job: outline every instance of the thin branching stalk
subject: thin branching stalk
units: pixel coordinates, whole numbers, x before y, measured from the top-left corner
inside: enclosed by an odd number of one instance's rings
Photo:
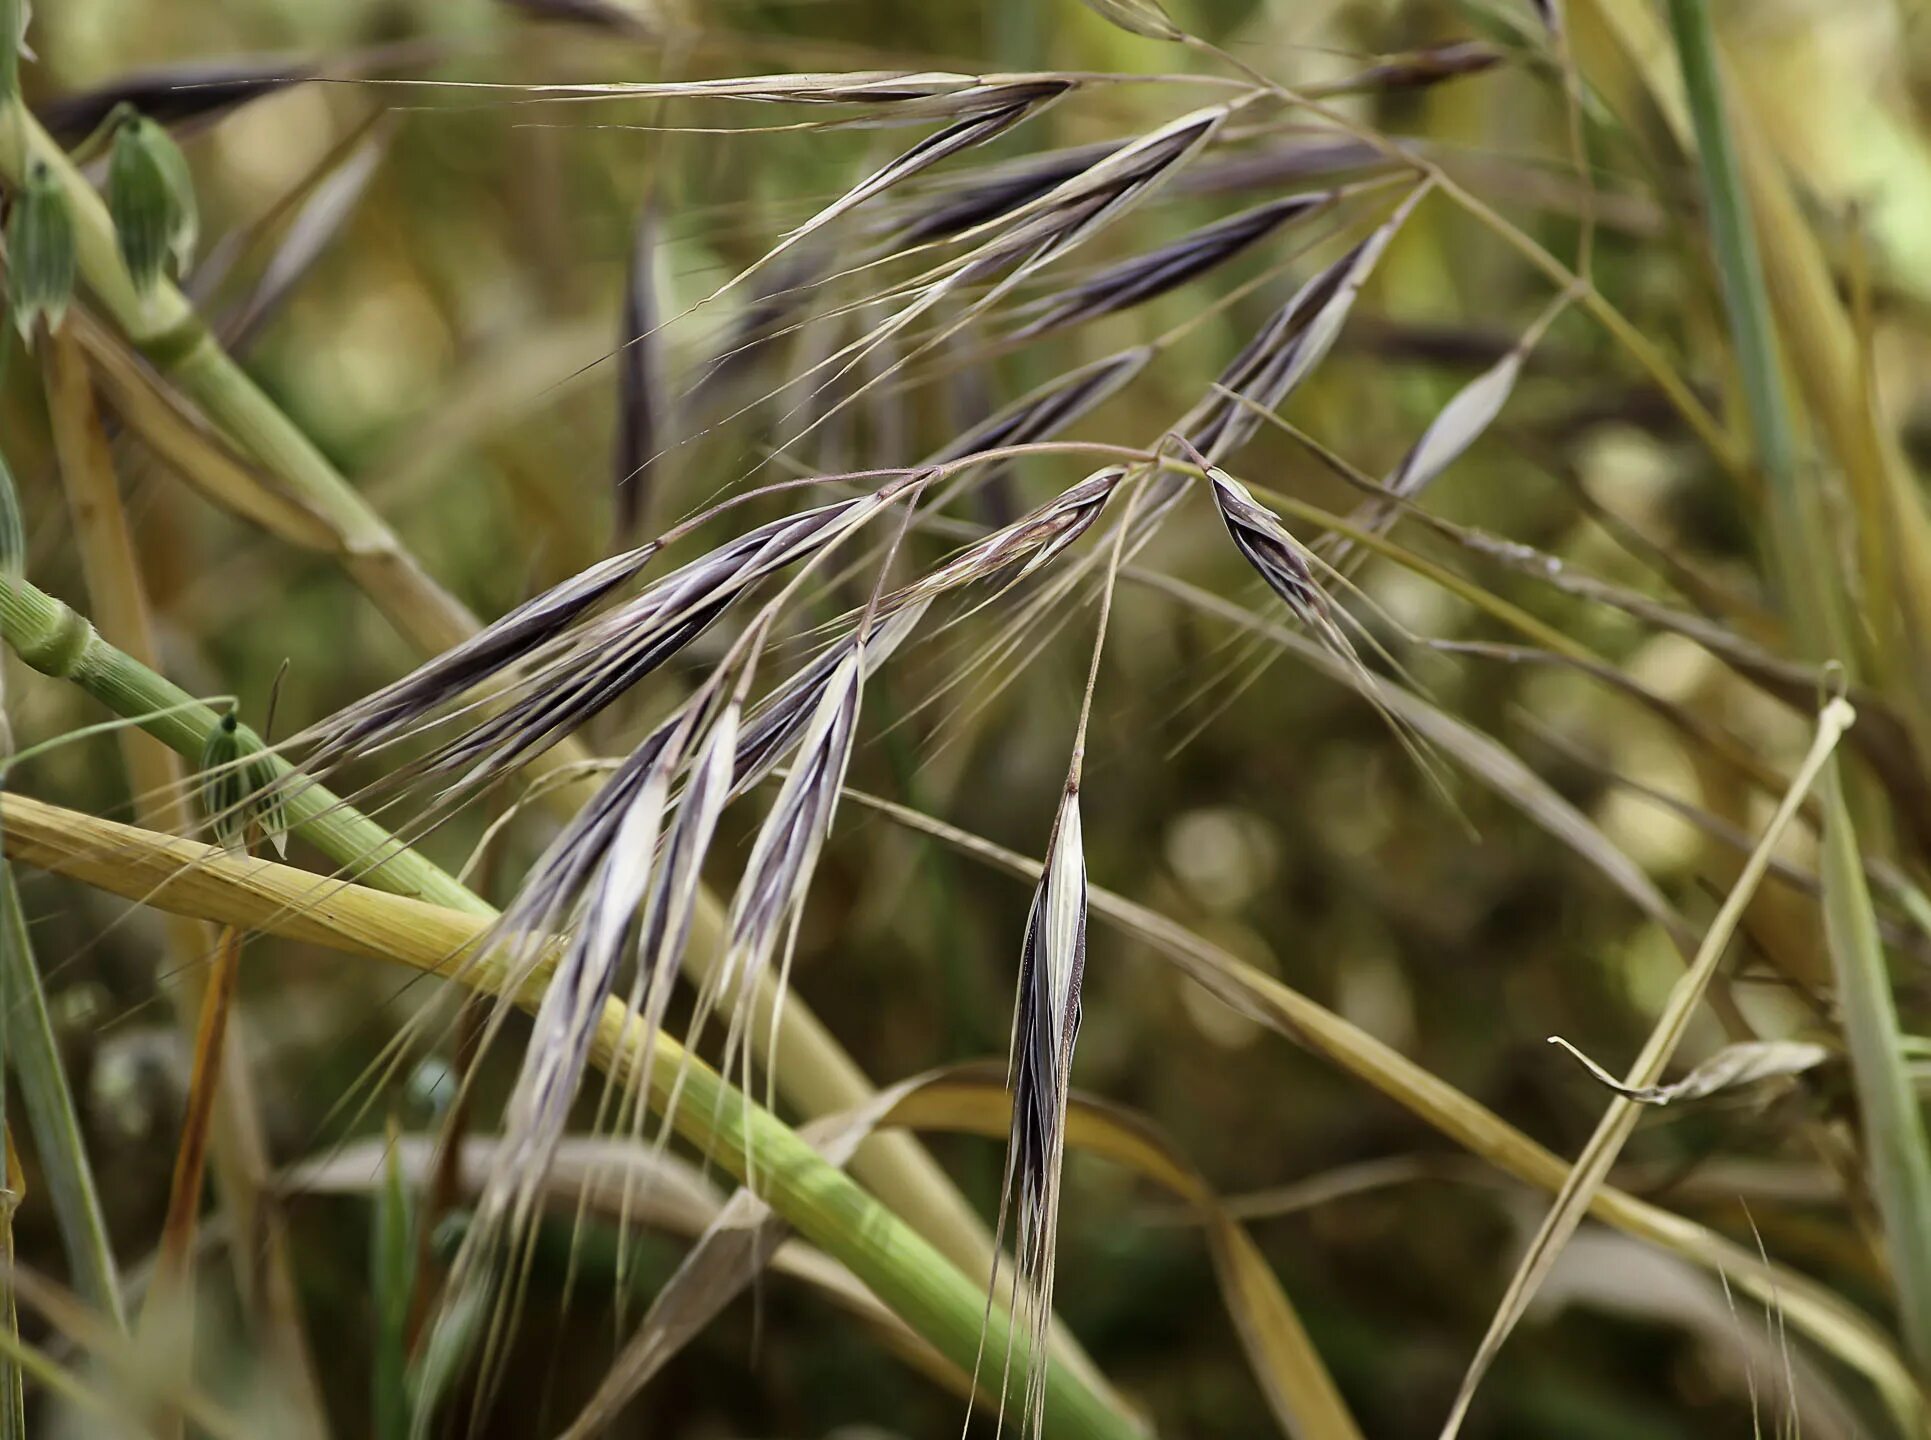
[[[1776,560],[1792,625],[1810,659],[1854,667],[1855,655],[1839,605],[1842,592],[1818,497],[1798,474],[1796,443],[1786,405],[1768,292],[1728,120],[1716,51],[1705,0],[1671,0],[1670,13],[1708,196],[1711,230],[1757,452],[1768,482]],[[1872,1189],[1882,1221],[1906,1345],[1922,1377],[1931,1378],[1931,1147],[1903,1057],[1898,1020],[1843,776],[1832,763],[1820,779],[1826,814],[1822,865],[1826,935],[1852,1068]]]

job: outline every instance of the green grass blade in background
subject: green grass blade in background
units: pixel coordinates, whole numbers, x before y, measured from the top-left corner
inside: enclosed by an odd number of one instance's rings
[[[11,868],[0,863],[0,994],[5,1000],[5,1038],[18,1090],[37,1148],[44,1185],[63,1239],[75,1290],[117,1325],[126,1323],[116,1272],[94,1176],[86,1154],[77,1114],[60,1057]]]
[[[1670,16],[1701,159],[1712,235],[1756,449],[1769,481],[1773,541],[1786,609],[1811,658],[1854,666],[1854,650],[1840,606],[1843,594],[1819,497],[1798,476],[1795,436],[1786,406],[1767,288],[1731,137],[1719,61],[1705,0],[1670,0]],[[1882,1220],[1906,1344],[1923,1378],[1931,1379],[1931,1148],[1904,1061],[1890,977],[1862,867],[1855,828],[1840,768],[1831,763],[1821,779],[1826,815],[1822,849],[1826,932],[1865,1139],[1871,1184]]]

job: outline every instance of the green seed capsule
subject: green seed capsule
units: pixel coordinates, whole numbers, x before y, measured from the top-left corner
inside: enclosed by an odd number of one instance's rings
[[[25,186],[19,192],[7,234],[9,263],[8,286],[16,323],[24,339],[31,340],[36,322],[44,316],[50,331],[58,329],[73,294],[76,263],[74,233],[66,196],[47,162],[38,160],[32,164]]]
[[[189,267],[198,236],[198,218],[191,176],[183,154],[164,129],[145,117],[130,113],[118,127],[109,166],[108,199],[121,255],[138,292],[146,293],[172,268],[177,276]]]
[[[258,759],[245,768],[249,799],[249,818],[281,857],[287,854],[287,816],[281,788],[278,784],[275,769],[264,759]]]
[[[235,716],[231,712],[209,734],[201,759],[201,804],[219,845],[230,850],[247,849],[251,830],[266,838],[280,854],[285,854],[287,829],[285,808],[275,769],[256,749],[254,741],[241,735]]]
[[[242,848],[246,817],[243,805],[249,791],[244,768],[237,764],[241,751],[236,717],[232,713],[223,717],[210,733],[202,752],[200,798],[204,815],[213,827],[217,843],[225,849]]]

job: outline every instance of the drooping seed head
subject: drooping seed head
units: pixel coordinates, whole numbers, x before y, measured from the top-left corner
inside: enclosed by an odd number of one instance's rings
[[[1258,503],[1244,485],[1195,451],[1194,456],[1205,472],[1218,511],[1233,542],[1267,585],[1305,622],[1319,623],[1328,616],[1328,600],[1313,576],[1304,547],[1288,531],[1275,512]]]

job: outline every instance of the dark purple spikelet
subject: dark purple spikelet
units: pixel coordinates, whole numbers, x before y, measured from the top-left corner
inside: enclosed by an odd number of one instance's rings
[[[1194,458],[1206,473],[1217,509],[1233,542],[1261,578],[1289,607],[1297,617],[1308,623],[1326,622],[1329,612],[1327,599],[1313,576],[1306,552],[1274,512],[1259,504],[1245,486],[1193,449]]]
[[[1209,225],[1159,249],[1105,269],[1045,301],[1039,313],[1016,332],[1014,338],[1025,338],[1127,309],[1176,288],[1232,259],[1244,250],[1288,224],[1319,212],[1333,201],[1329,194],[1314,194],[1276,200]]]
[[[922,203],[898,223],[897,239],[909,245],[950,236],[1004,215],[1043,195],[1119,150],[1124,142],[1103,142],[1050,152],[1044,155],[986,167],[931,201]]]

